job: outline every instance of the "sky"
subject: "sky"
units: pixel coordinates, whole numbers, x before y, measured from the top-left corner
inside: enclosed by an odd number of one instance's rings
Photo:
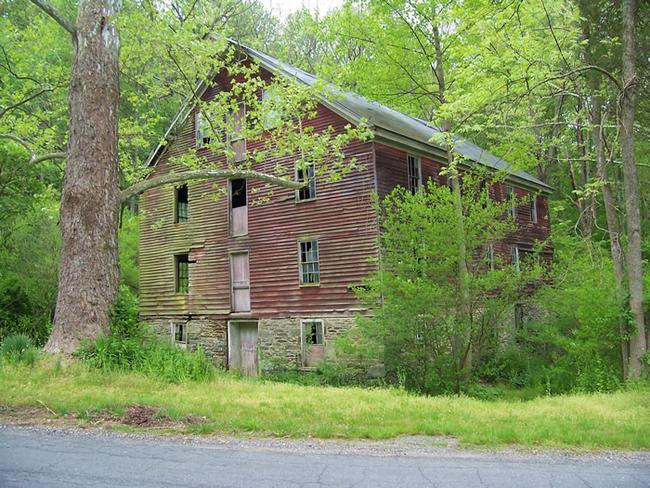
[[[291,13],[302,8],[303,6],[308,8],[312,11],[318,11],[322,14],[326,13],[331,9],[340,6],[343,2],[343,0],[262,0],[262,3],[278,17],[284,19]]]

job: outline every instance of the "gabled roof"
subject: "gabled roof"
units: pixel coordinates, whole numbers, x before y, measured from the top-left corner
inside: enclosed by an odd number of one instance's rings
[[[440,128],[430,125],[426,121],[404,114],[384,105],[367,99],[355,93],[341,90],[330,84],[326,84],[326,91],[319,101],[351,122],[357,124],[363,121],[373,129],[376,140],[392,143],[411,150],[427,153],[434,153],[444,157],[446,149],[443,143],[433,138],[442,132]],[[508,179],[544,192],[552,192],[551,187],[528,173],[513,168],[503,160],[461,137],[455,137],[454,151],[466,158],[495,170],[508,173]],[[315,76],[259,51],[235,41],[231,41],[238,49],[268,71],[295,79],[309,86],[313,85],[318,81]],[[190,108],[188,101],[177,115],[165,135],[165,139],[176,125],[186,118]],[[158,145],[146,162],[150,165],[162,149],[162,145]],[[206,88],[200,84],[196,91],[202,93]]]

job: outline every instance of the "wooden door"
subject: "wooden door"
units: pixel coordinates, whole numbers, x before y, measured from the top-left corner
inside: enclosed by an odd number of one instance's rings
[[[232,312],[246,312],[250,311],[250,292],[249,269],[249,258],[248,253],[231,254],[231,275],[232,297]]]
[[[241,361],[241,370],[245,375],[252,376],[256,376],[258,368],[258,353],[257,349],[258,335],[257,323],[242,323],[240,326],[240,345],[241,349],[240,353]]]

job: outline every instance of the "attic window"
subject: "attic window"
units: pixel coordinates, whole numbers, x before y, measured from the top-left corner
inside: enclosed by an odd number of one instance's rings
[[[420,158],[409,154],[407,157],[408,183],[408,188],[411,193],[414,194],[421,189],[422,185],[422,181],[421,162]]]
[[[180,186],[175,188],[175,223],[184,223],[188,221],[188,188],[186,184]]]
[[[280,104],[280,97],[277,88],[271,87],[263,90],[262,95],[262,124],[264,129],[268,130],[279,126],[282,121],[278,108]]]
[[[197,148],[202,148],[208,146],[212,142],[211,133],[212,129],[209,122],[202,112],[198,111],[197,110],[195,119],[196,143]]]
[[[515,197],[514,188],[508,185],[507,189],[507,193],[506,197],[508,206],[508,216],[513,219],[517,218],[516,217],[516,212]]]
[[[298,166],[296,168],[296,181],[301,182],[307,182],[306,186],[296,191],[296,196],[298,201],[312,200],[316,198],[316,191],[315,168],[313,163],[302,167]]]
[[[534,195],[531,196],[530,207],[530,219],[532,223],[537,223],[538,221],[537,206],[537,197]]]

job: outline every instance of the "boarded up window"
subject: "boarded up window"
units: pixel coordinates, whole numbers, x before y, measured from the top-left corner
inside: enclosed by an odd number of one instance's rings
[[[418,157],[411,155],[407,155],[408,177],[408,187],[409,191],[414,194],[421,189],[422,185],[421,160]]]
[[[248,220],[247,209],[247,181],[244,179],[234,179],[230,181],[230,207],[231,213],[230,217],[231,227],[231,235],[235,236],[246,235],[248,232],[247,224]]]
[[[316,198],[316,190],[315,167],[313,163],[305,166],[296,168],[296,181],[306,183],[306,186],[298,190],[297,191],[297,200],[299,201],[310,200]]]
[[[320,279],[319,246],[317,240],[312,240],[308,241],[303,241],[299,243],[300,249],[300,285],[320,284]]]
[[[232,311],[237,312],[245,312],[250,311],[250,291],[249,268],[249,257],[248,253],[231,254],[231,276],[232,298]]]
[[[212,132],[212,129],[208,121],[203,113],[197,110],[195,118],[195,122],[196,144],[197,148],[202,148],[208,146],[212,140],[211,136]]]
[[[188,254],[180,254],[175,256],[176,280],[176,293],[188,293],[189,289],[189,261]]]
[[[322,320],[306,320],[302,322],[302,343],[303,355],[303,366],[308,367],[313,367],[324,360],[324,325]]]
[[[187,185],[181,185],[175,189],[175,223],[184,223],[188,221],[188,189]]]

